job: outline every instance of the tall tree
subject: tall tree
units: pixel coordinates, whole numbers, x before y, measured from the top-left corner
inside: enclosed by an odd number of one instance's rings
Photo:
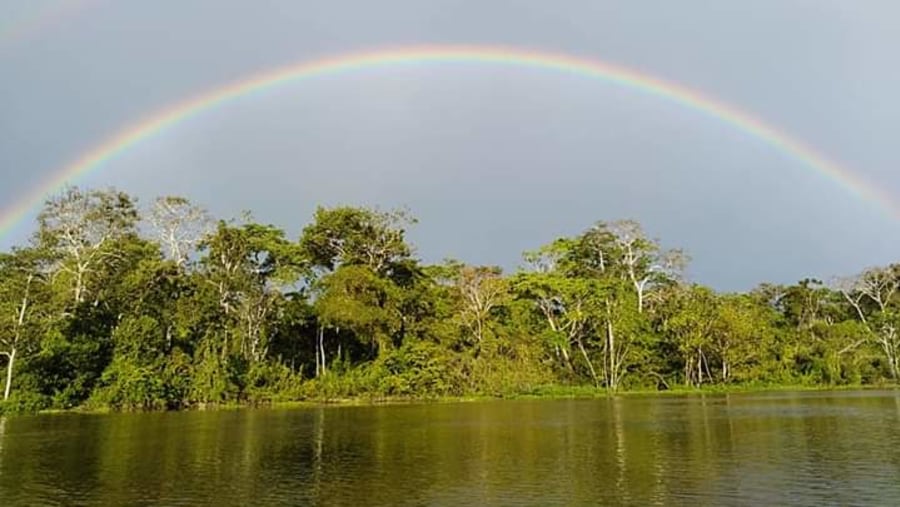
[[[644,309],[647,290],[655,283],[675,279],[680,276],[687,262],[687,256],[680,250],[663,250],[657,241],[649,239],[645,234],[640,224],[632,220],[620,220],[611,223],[607,226],[620,250],[620,262],[628,279],[632,283],[637,299],[637,309],[640,314]],[[602,222],[598,227],[603,227]]]
[[[595,385],[599,385],[600,380],[595,366],[588,349],[588,340],[593,334],[598,318],[603,295],[594,280],[569,276],[563,268],[564,262],[573,246],[572,240],[558,240],[537,251],[524,254],[526,261],[532,268],[530,272],[520,273],[516,282],[517,290],[520,296],[533,300],[537,309],[543,317],[549,329],[548,337],[556,355],[570,371],[574,371],[573,361],[569,354],[573,346],[580,355]]]
[[[10,254],[0,254],[0,319],[0,355],[6,356],[6,373],[4,385],[4,400],[9,399],[12,388],[16,361],[24,351],[30,352],[36,349],[39,332],[35,328],[40,318],[37,314],[43,301],[45,308],[44,287],[45,276],[40,253],[32,249],[19,249]]]
[[[745,294],[720,295],[711,343],[711,351],[717,358],[721,382],[728,382],[737,375],[749,378],[751,373],[749,369],[752,365],[760,363],[767,352],[774,334],[770,310]]]
[[[379,275],[391,274],[391,269],[412,255],[412,249],[405,241],[406,228],[417,221],[405,210],[397,210],[387,212],[365,208],[350,207],[320,208],[316,211],[313,222],[303,230],[300,243],[311,263],[315,267],[333,271],[338,265],[363,265]]]
[[[891,376],[895,381],[900,380],[900,336],[897,331],[900,327],[900,305],[897,300],[898,290],[900,286],[900,264],[882,268],[871,268],[856,276],[837,280],[836,286],[857,316],[880,347],[886,360]]]
[[[709,355],[712,347],[718,321],[719,299],[710,289],[694,285],[679,288],[668,302],[667,315],[664,319],[664,330],[670,333],[681,356],[684,384],[698,387],[711,378]]]
[[[415,283],[418,269],[416,261],[412,257],[413,249],[405,240],[406,228],[417,222],[406,210],[383,211],[369,208],[341,206],[333,208],[318,207],[311,223],[302,231],[299,245],[311,268],[317,295],[316,306],[320,312],[321,324],[337,328],[352,329],[359,339],[371,343],[372,351],[380,353],[388,349],[395,338],[400,338],[409,323],[405,305],[398,303],[403,300],[401,286],[408,288]],[[324,365],[324,345],[325,329],[320,327],[316,344],[316,354],[321,360],[320,372]],[[356,317],[351,315],[343,309],[343,304],[361,311]]]
[[[459,263],[450,263],[451,277],[459,302],[459,314],[463,323],[471,332],[475,345],[479,347],[483,343],[492,312],[503,303],[508,293],[508,289],[499,267],[493,266],[472,266]]]
[[[207,272],[207,282],[213,286],[218,294],[218,304],[226,320],[233,324],[225,331],[237,340],[237,352],[254,362],[260,362],[268,352],[269,325],[278,304],[283,298],[282,289],[295,283],[302,274],[306,264],[299,247],[284,238],[284,232],[272,226],[250,223],[236,227],[220,221],[217,231],[200,245],[206,256],[202,260]]]
[[[318,296],[314,304],[322,323],[330,327],[350,330],[359,341],[370,345],[371,357],[376,357],[392,348],[401,328],[402,320],[398,305],[400,289],[389,280],[379,276],[366,266],[358,265],[345,265],[321,279],[317,285]]]
[[[38,218],[39,223],[38,240],[40,245],[54,252],[59,262],[58,271],[69,276],[73,304],[84,303],[90,287],[90,277],[105,264],[115,262],[119,256],[114,241],[123,237],[134,234],[138,216],[133,199],[124,193],[113,190],[100,191],[96,190],[82,191],[76,187],[67,187],[63,192],[47,201]]]
[[[163,248],[168,258],[174,261],[177,266],[181,267],[186,263],[201,241],[215,230],[214,224],[208,213],[202,208],[193,204],[185,198],[176,196],[157,197],[150,210],[148,219],[153,229],[156,239]]]

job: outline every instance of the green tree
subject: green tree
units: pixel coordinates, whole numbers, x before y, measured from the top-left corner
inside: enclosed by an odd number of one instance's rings
[[[720,295],[711,349],[717,360],[720,380],[724,383],[736,378],[748,380],[761,373],[759,369],[767,359],[774,333],[771,312],[751,297],[743,294]]]
[[[33,249],[19,249],[10,254],[0,254],[0,314],[2,318],[0,322],[0,354],[6,358],[6,370],[3,399],[8,400],[12,390],[16,360],[24,354],[31,354],[38,350],[42,326],[46,321],[47,300],[46,279],[41,252]]]
[[[311,263],[316,268],[332,270],[341,265],[362,265],[379,275],[390,275],[396,267],[411,256],[412,250],[405,240],[406,228],[417,221],[405,211],[399,210],[387,212],[365,208],[351,207],[320,208],[315,212],[313,223],[304,229],[301,237],[300,244]]]
[[[285,239],[284,232],[272,226],[250,223],[239,226],[232,226],[220,221],[219,228],[200,245],[205,254],[202,262],[205,268],[206,282],[214,287],[218,297],[218,304],[224,319],[226,342],[222,344],[223,355],[235,351],[250,362],[261,362],[267,355],[271,325],[284,299],[284,289],[296,283],[306,268],[306,261],[297,245]]]
[[[683,287],[673,293],[669,301],[663,326],[673,341],[680,356],[683,370],[683,380],[686,385],[700,386],[712,377],[708,354],[712,347],[719,315],[719,300],[713,291],[701,286],[693,285]]]
[[[347,265],[339,268],[334,272],[321,279],[317,286],[318,296],[314,302],[314,306],[322,324],[329,327],[351,331],[361,342],[370,344],[372,359],[392,348],[401,328],[402,316],[397,306],[399,288],[389,280],[379,276],[366,266],[358,265]]]
[[[579,353],[595,385],[599,385],[600,380],[588,349],[588,339],[593,336],[602,305],[602,295],[597,284],[591,279],[569,276],[561,269],[561,263],[573,245],[569,240],[559,240],[537,251],[526,253],[526,261],[532,266],[531,271],[518,274],[515,284],[518,295],[531,300],[547,325],[547,330],[544,335],[556,356],[569,371],[575,371],[571,352],[573,348]]]

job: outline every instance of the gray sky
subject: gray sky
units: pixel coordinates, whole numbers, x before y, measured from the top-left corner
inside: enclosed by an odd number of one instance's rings
[[[900,224],[883,211],[766,144],[706,116],[650,96],[599,82],[540,70],[496,66],[433,64],[375,69],[288,85],[207,112],[129,150],[78,184],[120,187],[147,202],[158,194],[184,194],[226,218],[251,208],[259,221],[276,223],[295,238],[317,204],[407,205],[421,221],[410,236],[427,262],[448,257],[515,268],[522,251],[582,230],[597,220],[635,218],[666,245],[682,247],[692,255],[691,279],[723,289],[747,289],[762,281],[791,282],[807,276],[830,277],[900,260]],[[44,0],[5,0],[0,3],[0,179],[0,209],[116,131],[172,103],[259,71],[350,51],[428,43],[497,44],[564,53],[613,62],[685,85],[751,112],[871,180],[900,199],[900,163],[895,141],[900,121],[899,3],[891,0],[649,1],[432,1],[330,2],[189,0],[67,2]],[[2,249],[23,241],[34,227],[30,221],[0,240]],[[42,9],[50,15],[23,25]]]

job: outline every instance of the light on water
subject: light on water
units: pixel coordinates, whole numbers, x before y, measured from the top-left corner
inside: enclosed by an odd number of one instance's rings
[[[894,391],[873,392],[797,393],[547,401],[502,401],[481,403],[107,415],[44,415],[4,419],[0,424],[0,499],[2,505],[70,504],[91,505],[307,505],[576,505],[785,505],[895,505],[900,494],[900,396]]]

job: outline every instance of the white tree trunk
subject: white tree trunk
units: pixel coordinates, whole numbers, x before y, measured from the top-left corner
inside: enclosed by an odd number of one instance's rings
[[[11,390],[14,366],[19,339],[20,339],[27,309],[29,304],[29,295],[30,287],[33,277],[29,276],[26,284],[25,293],[23,297],[21,305],[18,312],[15,331],[12,342],[10,344],[10,350],[6,353],[8,360],[6,380],[4,388],[4,400],[8,400]]]
[[[8,360],[6,380],[5,384],[4,393],[4,401],[8,400],[10,395],[13,375],[13,371],[16,354],[16,348],[13,348],[8,354]]]
[[[611,321],[607,318],[607,343],[608,365],[609,372],[608,375],[608,388],[612,391],[616,391],[618,386],[618,368],[616,358],[616,347],[613,329]]]
[[[320,326],[317,335],[315,356],[316,354],[316,377],[323,376],[326,374],[326,357],[324,347],[324,327]]]
[[[582,355],[585,361],[589,368],[593,382],[598,388],[598,380],[595,368],[586,351],[581,340],[582,339],[577,339],[577,344]]]
[[[900,358],[898,358],[898,349],[900,349],[900,344],[898,341],[897,330],[893,327],[886,327],[878,336],[878,341],[882,348],[885,354],[893,380],[897,381],[900,376]]]

